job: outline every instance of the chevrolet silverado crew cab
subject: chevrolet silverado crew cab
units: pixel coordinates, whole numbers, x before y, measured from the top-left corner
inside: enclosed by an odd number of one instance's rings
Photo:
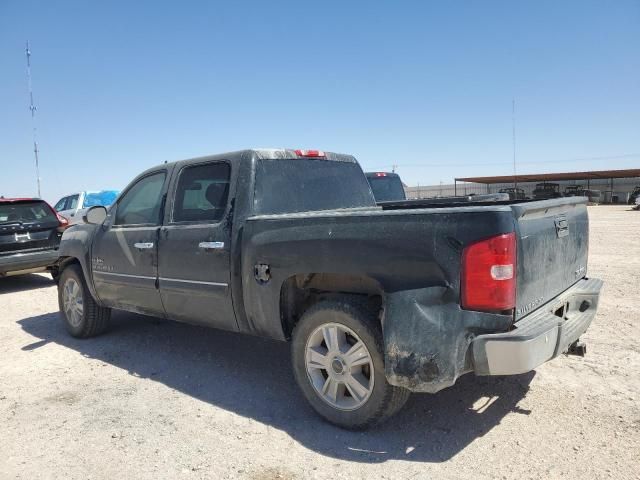
[[[363,429],[388,417],[401,408],[411,391],[434,393],[453,384],[461,374],[504,375],[525,373],[562,353],[585,353],[579,339],[595,316],[602,281],[587,277],[588,227],[586,199],[576,197],[534,201],[468,201],[377,204],[362,169],[352,156],[312,150],[244,150],[160,165],[137,176],[109,209],[94,207],[85,214],[84,223],[69,228],[63,235],[56,267],[60,308],[66,328],[74,337],[89,337],[104,332],[113,308],[291,342],[293,372],[301,391],[313,408],[328,421],[346,428]]]

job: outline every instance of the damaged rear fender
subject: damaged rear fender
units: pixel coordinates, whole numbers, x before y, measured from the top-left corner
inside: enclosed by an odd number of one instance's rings
[[[459,376],[472,370],[471,358],[469,354],[471,342],[479,334],[489,332],[506,331],[513,320],[511,316],[462,310],[458,304],[458,298],[448,286],[435,286],[421,289],[396,292],[387,294],[383,325],[383,331],[385,355],[385,374],[390,384],[406,388],[413,391],[434,393],[453,384]]]

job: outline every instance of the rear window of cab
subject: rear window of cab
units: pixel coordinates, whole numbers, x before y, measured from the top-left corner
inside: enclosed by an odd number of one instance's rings
[[[23,202],[12,202],[0,203],[0,224],[21,223],[25,223],[41,221],[50,221],[57,222],[57,218],[47,204],[41,201],[27,201]]]

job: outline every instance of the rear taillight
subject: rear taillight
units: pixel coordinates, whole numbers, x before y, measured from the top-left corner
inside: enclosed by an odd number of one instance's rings
[[[494,312],[499,312],[514,309],[516,300],[516,237],[514,232],[489,238],[470,245],[464,248],[462,260],[461,287],[461,304],[464,309]]]
[[[60,233],[70,226],[68,219],[67,219],[56,211],[54,208],[47,204],[47,206],[50,210],[56,217],[57,220],[59,224],[57,230]]]
[[[69,221],[64,217],[58,213],[56,211],[56,216],[58,220],[59,224],[58,231],[62,231],[69,227]]]
[[[387,175],[387,173],[383,172],[376,172],[375,175],[375,177],[386,177]]]
[[[325,153],[323,151],[317,150],[295,150],[296,155],[300,157],[325,157]]]

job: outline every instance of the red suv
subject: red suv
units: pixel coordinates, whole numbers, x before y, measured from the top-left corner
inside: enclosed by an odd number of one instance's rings
[[[58,248],[63,231],[68,225],[68,220],[56,213],[50,205],[41,199],[31,198],[0,198],[0,277],[19,274],[46,271],[58,257]]]

